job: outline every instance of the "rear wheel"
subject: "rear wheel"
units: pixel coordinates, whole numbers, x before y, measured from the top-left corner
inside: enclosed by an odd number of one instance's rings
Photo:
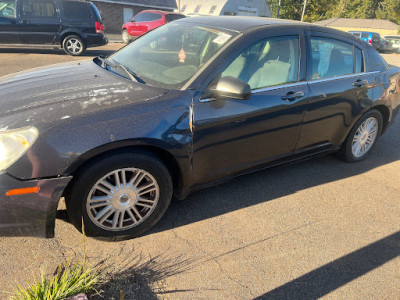
[[[122,32],[122,39],[125,44],[128,44],[129,43],[131,39],[127,30],[125,28]]]
[[[86,46],[82,39],[78,36],[74,35],[70,35],[66,37],[65,37],[63,41],[63,48],[65,52],[69,55],[76,56],[82,55],[85,51],[86,50]]]
[[[167,210],[172,197],[172,180],[169,172],[163,163],[153,155],[141,152],[114,155],[97,161],[85,169],[75,178],[70,191],[67,196],[67,211],[71,221],[80,231],[83,217],[85,232],[88,236],[109,237],[116,239],[134,237],[146,231],[158,222]]]
[[[376,110],[372,110],[368,112],[358,120],[348,136],[340,151],[338,152],[338,156],[343,159],[350,162],[359,161],[365,159],[370,153],[375,145],[377,140],[381,133],[382,127],[383,122],[381,113]]]

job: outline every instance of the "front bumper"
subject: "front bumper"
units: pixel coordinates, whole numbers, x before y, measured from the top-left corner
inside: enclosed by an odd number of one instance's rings
[[[14,178],[5,173],[0,173],[0,236],[21,236],[54,237],[55,219],[59,200],[62,194],[72,177],[67,177],[48,179],[22,181]],[[15,196],[6,196],[6,193],[13,189],[29,188],[30,187],[40,187],[37,193],[26,194]]]

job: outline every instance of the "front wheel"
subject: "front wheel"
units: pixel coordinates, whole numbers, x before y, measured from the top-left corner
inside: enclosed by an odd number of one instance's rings
[[[377,140],[381,133],[383,121],[382,120],[382,116],[380,112],[376,110],[371,110],[359,119],[354,126],[338,154],[339,157],[345,160],[350,162],[359,161],[365,159],[370,153],[375,145]]]
[[[122,39],[125,44],[128,44],[129,43],[131,39],[127,30],[125,28],[122,33]]]
[[[111,237],[118,239],[134,237],[146,231],[158,222],[167,210],[172,197],[172,180],[169,172],[163,163],[156,157],[150,154],[139,152],[114,155],[97,161],[91,164],[74,179],[71,189],[67,196],[67,211],[72,223],[81,231],[83,217],[85,232],[88,236],[105,237]]]
[[[77,56],[81,55],[85,52],[86,48],[85,44],[82,39],[78,36],[74,35],[70,35],[70,36],[65,37],[62,44],[64,50],[68,55]]]

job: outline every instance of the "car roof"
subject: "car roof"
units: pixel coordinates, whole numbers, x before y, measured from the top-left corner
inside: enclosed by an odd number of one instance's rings
[[[319,26],[303,22],[291,20],[260,17],[234,16],[196,16],[174,21],[177,22],[181,22],[197,24],[202,25],[206,25],[228,29],[241,32],[255,27],[273,25],[294,24],[292,25]]]
[[[185,16],[183,14],[176,12],[167,11],[157,10],[144,10],[140,12],[137,14],[144,13],[156,13],[165,15],[172,14],[181,15]]]

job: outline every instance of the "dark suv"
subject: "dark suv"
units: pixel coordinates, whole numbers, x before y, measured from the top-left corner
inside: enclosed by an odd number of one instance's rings
[[[104,24],[100,13],[94,4],[90,2],[61,0],[0,0],[0,46],[12,47],[17,46],[42,47],[46,46],[63,48],[68,55],[81,55],[85,51],[87,47],[99,46],[107,44],[107,39],[104,35]]]

